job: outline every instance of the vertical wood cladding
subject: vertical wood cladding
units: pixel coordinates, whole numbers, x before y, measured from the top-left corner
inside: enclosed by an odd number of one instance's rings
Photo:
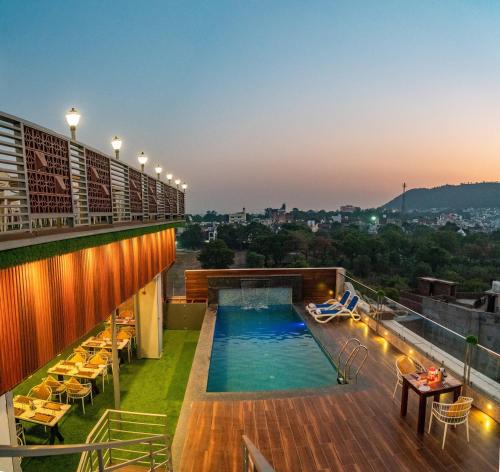
[[[30,197],[30,209],[33,214],[68,214],[72,212],[69,154],[68,141],[25,125],[24,130],[24,139],[28,178],[28,185]]]
[[[175,229],[162,231],[21,265],[0,271],[0,394],[8,391],[106,318],[112,310],[134,294],[157,274],[170,266],[175,261]]]

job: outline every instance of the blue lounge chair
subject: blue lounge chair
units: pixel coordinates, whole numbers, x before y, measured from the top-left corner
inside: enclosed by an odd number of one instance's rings
[[[340,300],[330,299],[323,303],[319,304],[309,303],[306,308],[307,310],[326,309],[331,309],[338,308],[345,305],[351,296],[351,292],[347,289],[342,296]]]
[[[355,321],[359,321],[361,317],[355,311],[357,307],[360,298],[356,295],[353,296],[348,305],[339,308],[333,309],[319,309],[309,312],[318,323],[326,323],[330,321],[335,318],[350,317]]]

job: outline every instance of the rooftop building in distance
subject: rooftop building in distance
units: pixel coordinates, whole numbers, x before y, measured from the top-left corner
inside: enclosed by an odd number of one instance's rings
[[[246,210],[244,207],[241,212],[232,213],[228,215],[228,222],[231,224],[246,224],[247,220],[247,215]]]

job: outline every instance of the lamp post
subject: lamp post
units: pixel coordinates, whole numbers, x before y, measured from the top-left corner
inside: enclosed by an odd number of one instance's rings
[[[138,157],[139,164],[141,165],[141,172],[144,172],[144,167],[148,160],[148,158],[143,151],[142,151]]]
[[[182,187],[182,189],[184,192],[185,193],[188,187],[189,186],[185,183],[183,183],[181,187]]]
[[[170,173],[169,172],[166,176],[168,181],[169,186],[170,185],[173,177],[174,176]]]
[[[180,185],[181,181],[180,179],[176,179],[175,182],[176,187],[179,188],[179,183]]]
[[[160,180],[161,174],[163,169],[162,168],[160,165],[158,165],[155,167],[155,171],[157,175],[157,179]]]
[[[115,152],[115,157],[118,161],[119,159],[119,154],[122,144],[122,139],[117,136],[115,136],[111,142],[112,147]]]
[[[76,140],[76,128],[80,120],[81,116],[77,109],[73,107],[67,112],[65,116],[67,124],[68,124],[70,128],[71,138],[72,140]]]

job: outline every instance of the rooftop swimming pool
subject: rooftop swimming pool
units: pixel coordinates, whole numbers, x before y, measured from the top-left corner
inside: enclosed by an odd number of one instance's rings
[[[207,392],[243,392],[325,387],[337,384],[337,372],[335,367],[313,337],[305,324],[295,311],[292,305],[271,305],[260,308],[245,308],[238,306],[219,306],[215,328],[207,387]]]

